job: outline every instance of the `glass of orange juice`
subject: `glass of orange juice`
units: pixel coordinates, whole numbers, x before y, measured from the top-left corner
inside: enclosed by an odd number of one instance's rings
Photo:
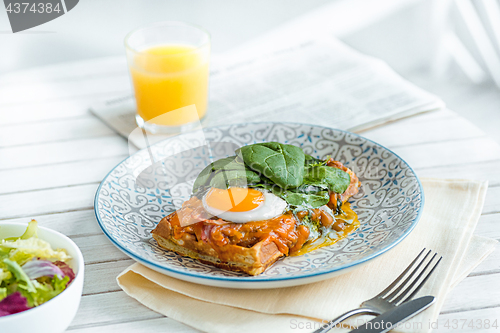
[[[137,108],[136,120],[139,126],[152,133],[178,133],[198,126],[205,115],[207,110],[210,49],[210,35],[203,29],[189,24],[178,22],[161,22],[149,25],[130,32],[125,39],[125,44],[129,68],[135,93]]]

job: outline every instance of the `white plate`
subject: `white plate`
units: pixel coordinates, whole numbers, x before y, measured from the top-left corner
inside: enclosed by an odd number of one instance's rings
[[[121,250],[135,260],[161,273],[195,283],[222,287],[251,289],[284,287],[320,281],[346,272],[386,252],[406,237],[416,225],[421,215],[424,199],[422,187],[415,173],[407,163],[387,148],[355,134],[339,130],[303,124],[283,123],[248,123],[211,128],[170,138],[136,153],[119,164],[105,177],[97,191],[94,205],[97,219],[104,233]],[[362,184],[360,192],[349,200],[359,217],[361,227],[346,238],[331,246],[318,249],[302,256],[288,257],[280,260],[259,276],[249,276],[243,273],[231,272],[214,267],[160,248],[150,233],[161,219],[175,210],[189,197],[194,180],[200,171],[213,160],[232,155],[235,149],[244,145],[268,141],[276,141],[299,146],[308,154],[321,158],[331,156],[353,170],[358,176]]]

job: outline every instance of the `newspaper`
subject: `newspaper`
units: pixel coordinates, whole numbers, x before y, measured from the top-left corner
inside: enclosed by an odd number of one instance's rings
[[[280,29],[225,54],[213,56],[211,65],[209,107],[201,126],[205,127],[226,124],[262,121],[307,123],[358,132],[400,118],[445,107],[442,100],[406,81],[381,60],[361,54],[349,47],[332,35],[321,33],[293,35],[287,32],[297,31],[298,27],[288,23],[286,29]],[[137,126],[134,119],[135,109],[133,97],[98,103],[91,108],[93,112],[140,148],[144,147],[169,136],[148,134],[148,141],[144,137],[144,130],[130,134]],[[308,21],[301,17],[300,24]]]
[[[435,96],[415,86],[398,75],[384,62],[358,53],[333,37],[321,39],[311,39],[250,58],[243,58],[229,54],[216,62],[211,78],[211,86],[209,124],[231,123],[255,121],[280,121],[303,122],[353,131],[358,131],[399,118],[444,107],[443,102]]]

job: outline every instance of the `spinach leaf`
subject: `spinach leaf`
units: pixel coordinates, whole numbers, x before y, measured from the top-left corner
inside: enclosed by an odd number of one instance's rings
[[[310,155],[306,154],[305,155],[305,166],[326,165],[326,161],[324,160],[318,159]]]
[[[319,165],[321,166],[313,166],[305,167],[304,184],[312,185],[320,187],[327,187],[331,191],[337,193],[344,193],[348,187],[350,183],[350,177],[348,173],[340,169],[327,166]]]
[[[235,152],[242,157],[245,164],[251,169],[270,179],[273,182],[285,189],[297,187],[303,183],[305,155],[301,148],[291,145],[283,144],[276,142],[268,142],[266,143],[259,143],[242,147]]]
[[[327,189],[309,185],[302,185],[296,189],[285,190],[277,185],[264,182],[266,183],[253,184],[249,184],[249,187],[263,188],[271,192],[275,195],[285,200],[290,205],[296,207],[300,207],[300,209],[308,209],[317,208],[328,203],[329,199],[329,193]]]
[[[260,176],[255,172],[246,167],[242,160],[236,156],[231,156],[213,162],[202,170],[195,181],[193,187],[193,193],[197,192],[201,189],[207,187],[215,187],[224,189],[231,185],[246,185],[249,183],[257,183],[261,181]]]
[[[246,187],[248,183],[260,182],[260,177],[254,172],[248,169],[242,168],[243,169],[230,170],[222,169],[215,173],[213,177],[210,182],[210,186],[213,187],[225,189],[229,186],[243,185]]]
[[[262,180],[260,183],[254,184],[248,184],[248,187],[253,188],[261,188],[265,189],[269,191],[275,195],[282,198],[285,192],[285,190],[276,184],[271,183],[267,181],[262,182]]]
[[[196,193],[200,187],[209,186],[211,178],[213,177],[215,171],[220,169],[235,159],[235,155],[230,157],[224,158],[211,163],[202,170],[196,179],[193,186],[193,193]]]

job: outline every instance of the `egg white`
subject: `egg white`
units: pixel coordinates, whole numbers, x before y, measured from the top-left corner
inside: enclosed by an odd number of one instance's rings
[[[203,196],[202,201],[205,210],[211,214],[229,222],[240,223],[244,223],[254,221],[258,221],[270,219],[280,215],[283,213],[287,206],[286,201],[269,192],[260,191],[264,196],[264,202],[256,208],[252,210],[244,212],[235,212],[219,210],[208,205],[206,201],[206,197],[209,192]]]

